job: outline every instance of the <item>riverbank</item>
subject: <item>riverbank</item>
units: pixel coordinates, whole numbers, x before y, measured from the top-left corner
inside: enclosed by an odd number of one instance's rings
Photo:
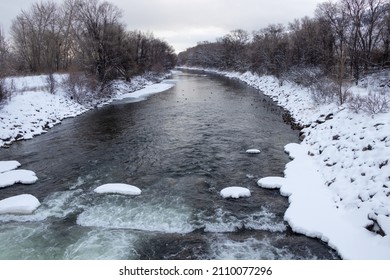
[[[128,83],[121,81],[116,82],[113,86],[114,90],[110,98],[102,98],[81,104],[77,102],[67,93],[63,82],[66,78],[68,74],[56,74],[54,77],[56,81],[56,90],[54,95],[50,93],[46,75],[18,77],[11,77],[6,79],[6,85],[11,88],[12,94],[7,102],[0,106],[0,147],[7,147],[17,140],[27,140],[46,132],[54,126],[61,123],[64,119],[77,116],[92,109],[111,103],[113,100],[121,98],[139,98],[146,93],[140,92],[135,92],[147,87],[148,88],[167,77],[167,73],[159,76],[153,75],[136,76]],[[159,89],[150,89],[153,91],[160,90]]]
[[[345,259],[390,259],[390,152],[390,112],[371,115],[364,113],[356,114],[345,106],[338,106],[334,103],[318,105],[314,103],[309,89],[287,81],[280,82],[277,78],[270,76],[258,76],[251,73],[227,72],[197,68],[195,69],[219,74],[242,81],[262,91],[282,107],[288,110],[297,123],[304,128],[302,132],[303,140],[300,145],[287,144],[286,149],[293,161],[286,166],[283,184],[279,180],[275,180],[275,187],[280,187],[281,194],[289,197],[290,206],[285,214],[285,219],[295,232],[318,238],[326,242]],[[352,93],[367,95],[371,91],[383,86],[379,82],[390,78],[390,72],[385,72],[380,80],[373,76],[360,80],[360,86],[351,87]],[[390,93],[390,89],[386,89],[386,94]]]

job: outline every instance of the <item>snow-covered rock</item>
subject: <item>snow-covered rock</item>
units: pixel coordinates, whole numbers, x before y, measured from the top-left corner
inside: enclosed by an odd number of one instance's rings
[[[251,193],[249,189],[241,187],[235,186],[231,187],[229,187],[225,188],[220,191],[220,195],[224,198],[235,198],[246,197],[250,197],[251,195]]]
[[[259,179],[257,182],[258,186],[268,189],[280,189],[285,181],[285,178],[281,177],[274,177],[270,176],[272,177],[267,177]]]
[[[95,189],[94,188],[94,192],[102,194],[105,193],[110,193],[128,195],[139,195],[141,194],[141,190],[137,187],[131,185],[125,184],[116,183],[112,184],[107,184],[100,186]]]
[[[18,161],[0,161],[0,173],[13,170],[17,168],[21,165]]]
[[[38,199],[32,195],[28,194],[21,194],[23,195],[19,195],[0,200],[0,214],[32,214],[40,205],[40,203]]]
[[[33,171],[25,170],[13,170],[1,173],[0,174],[0,188],[11,186],[17,183],[27,184],[31,184],[35,183],[38,179],[36,175]]]
[[[252,154],[259,154],[261,151],[258,149],[249,149],[245,151],[247,152],[245,153]]]

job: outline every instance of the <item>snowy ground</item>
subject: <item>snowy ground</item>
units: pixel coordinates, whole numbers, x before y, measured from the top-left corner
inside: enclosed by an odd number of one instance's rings
[[[206,70],[240,80],[262,91],[290,113],[299,124],[307,127],[302,130],[305,137],[300,145],[287,145],[286,150],[294,160],[286,166],[285,178],[267,178],[259,181],[259,185],[268,188],[281,188],[281,193],[289,197],[290,206],[285,215],[285,219],[296,232],[322,239],[339,252],[340,256],[346,259],[390,259],[390,116],[390,112],[371,115],[364,113],[356,114],[345,106],[338,106],[334,103],[319,106],[314,103],[309,89],[287,81],[281,83],[274,76],[258,76],[249,72],[241,73]],[[350,92],[365,96],[371,91],[380,90],[390,98],[390,71],[363,78],[357,86],[353,86]]]

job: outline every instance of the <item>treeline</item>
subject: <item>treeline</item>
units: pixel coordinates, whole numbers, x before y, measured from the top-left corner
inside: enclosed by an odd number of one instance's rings
[[[198,66],[228,70],[243,71],[251,71],[260,74],[270,74],[279,77],[291,69],[310,67],[321,70],[339,86],[340,95],[343,82],[347,80],[357,82],[363,73],[373,70],[390,67],[390,57],[389,53],[390,39],[390,2],[386,0],[340,0],[336,2],[327,2],[319,4],[315,12],[315,18],[306,17],[295,20],[286,26],[279,24],[274,24],[255,32],[251,34],[241,29],[235,30],[214,42],[201,42],[196,46],[178,54],[178,65]]]
[[[96,0],[65,0],[60,4],[50,1],[31,4],[30,9],[24,10],[13,20],[10,33],[11,37],[8,43],[0,31],[0,55],[1,71],[7,70],[6,74],[31,73],[46,73],[75,71],[85,73],[101,84],[105,84],[114,79],[119,78],[129,80],[132,76],[149,71],[164,71],[175,66],[177,58],[172,47],[164,41],[156,38],[150,33],[145,33],[138,31],[128,31],[122,20],[121,10],[113,4]]]

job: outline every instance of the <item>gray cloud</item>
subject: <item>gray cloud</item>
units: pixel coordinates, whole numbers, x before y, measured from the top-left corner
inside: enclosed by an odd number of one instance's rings
[[[194,45],[199,41],[207,40],[211,41],[237,28],[241,28],[251,32],[262,28],[271,23],[281,23],[286,24],[296,18],[313,15],[316,5],[325,0],[147,0],[143,1],[107,0],[123,10],[123,19],[130,30],[152,31],[157,37],[161,37],[174,46],[178,52]],[[32,1],[26,0],[14,0],[10,1],[3,1],[0,13],[0,22],[8,32],[12,19],[16,17],[20,10],[28,8]],[[54,2],[62,2],[61,0],[57,0]]]

